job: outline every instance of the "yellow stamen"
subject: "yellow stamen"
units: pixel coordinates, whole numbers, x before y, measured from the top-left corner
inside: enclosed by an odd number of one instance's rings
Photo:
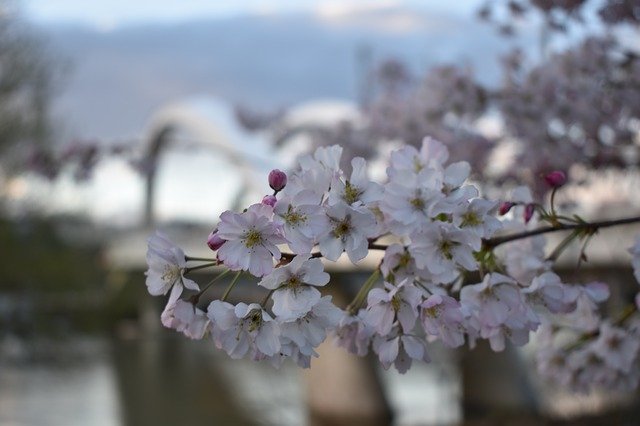
[[[244,242],[247,248],[251,248],[257,245],[262,243],[262,235],[257,230],[253,229],[251,229],[246,235],[245,233]]]

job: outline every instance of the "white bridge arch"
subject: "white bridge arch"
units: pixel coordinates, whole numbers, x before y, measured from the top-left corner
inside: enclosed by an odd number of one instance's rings
[[[162,172],[161,156],[174,147],[183,145],[207,149],[215,156],[224,160],[240,182],[232,203],[222,206],[220,211],[227,209],[239,209],[260,200],[268,192],[267,175],[272,168],[290,169],[297,155],[311,148],[304,135],[323,128],[330,128],[339,122],[360,120],[361,115],[353,104],[339,100],[322,100],[306,102],[290,109],[273,128],[261,132],[249,133],[238,124],[233,107],[229,104],[212,97],[195,97],[171,103],[159,109],[149,120],[143,141],[139,147],[145,165],[144,215],[141,227],[111,237],[106,250],[107,260],[111,268],[123,270],[139,270],[145,267],[146,240],[159,224],[158,204],[163,188],[158,186],[158,177]],[[164,230],[191,255],[208,254],[203,243],[203,226],[178,226],[176,230],[171,226]],[[215,217],[211,217],[210,227],[215,226]],[[225,185],[217,181],[216,185]]]
[[[215,156],[224,160],[241,182],[237,192],[236,202],[242,202],[245,195],[256,195],[263,191],[267,173],[271,169],[284,166],[264,135],[248,133],[240,127],[235,118],[232,107],[214,98],[193,98],[169,104],[153,115],[149,123],[147,133],[141,148],[147,166],[145,176],[146,185],[144,206],[145,224],[150,227],[156,220],[156,210],[158,161],[162,153],[175,143],[209,149]],[[231,205],[224,208],[235,207]]]

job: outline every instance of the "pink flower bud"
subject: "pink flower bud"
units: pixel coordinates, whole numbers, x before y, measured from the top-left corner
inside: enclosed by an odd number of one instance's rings
[[[567,179],[565,173],[561,171],[553,171],[544,176],[545,181],[548,185],[553,188],[557,188],[562,186],[566,183]]]
[[[219,249],[226,241],[218,236],[217,233],[217,229],[214,229],[209,235],[207,240],[207,244],[211,250],[215,251]]]
[[[269,174],[268,179],[270,187],[276,192],[282,190],[286,186],[287,180],[287,175],[283,172],[277,169],[273,169]]]
[[[274,207],[277,201],[276,197],[273,195],[265,195],[262,200],[262,204],[268,205],[272,207]]]
[[[524,211],[524,219],[525,223],[528,223],[531,219],[532,218],[535,211],[535,204],[531,203],[527,204],[526,205]]]
[[[499,208],[499,215],[504,215],[508,213],[511,209],[512,207],[516,205],[516,203],[508,201],[506,201],[501,204]]]

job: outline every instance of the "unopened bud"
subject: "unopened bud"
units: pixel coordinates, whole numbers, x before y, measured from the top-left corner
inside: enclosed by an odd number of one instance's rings
[[[273,169],[269,174],[268,179],[270,187],[276,192],[282,190],[286,186],[287,180],[287,175],[283,172],[278,169]]]
[[[274,207],[277,201],[276,197],[273,195],[268,195],[264,196],[261,203],[269,206]]]
[[[511,209],[512,207],[516,205],[516,203],[508,201],[506,201],[502,203],[499,208],[499,215],[504,215],[508,213]]]
[[[217,229],[214,229],[209,235],[207,240],[207,244],[211,250],[216,251],[227,241],[219,237],[217,233]]]
[[[532,218],[535,211],[535,204],[531,203],[525,205],[524,212],[524,219],[525,223],[528,223],[531,219]]]
[[[567,182],[567,178],[564,172],[560,171],[553,171],[544,176],[545,180],[548,185],[553,188],[557,188],[562,186]]]

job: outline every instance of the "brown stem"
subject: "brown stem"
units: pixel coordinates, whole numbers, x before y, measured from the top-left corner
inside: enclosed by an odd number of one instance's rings
[[[570,224],[566,224],[560,223],[556,226],[547,226],[527,231],[486,239],[483,241],[484,247],[491,249],[508,242],[543,234],[566,230],[573,230],[577,229],[582,230],[589,230],[594,232],[601,228],[603,228],[632,223],[640,222],[640,216],[625,218],[613,220],[609,220],[594,222],[589,222]]]
[[[621,225],[640,222],[640,215],[633,217],[619,219],[590,222],[568,223],[561,223],[551,226],[546,226],[530,230],[496,237],[487,239],[483,239],[483,246],[487,249],[492,249],[505,243],[534,236],[543,234],[569,230],[588,230],[593,233],[599,229]],[[387,245],[369,242],[369,250],[386,250]],[[289,253],[281,253],[282,258],[290,260],[294,258],[297,254]],[[322,257],[321,252],[315,252],[311,254],[312,258]]]
[[[216,259],[210,258],[203,258],[199,257],[185,256],[185,260],[188,261],[199,261],[212,262],[216,261]]]
[[[389,246],[379,244],[371,243],[369,243],[369,249],[372,250],[385,250]],[[293,253],[290,253],[282,252],[280,257],[288,260],[292,260],[297,255]],[[311,258],[315,258],[322,257],[322,254],[319,252],[315,252],[311,254]]]
[[[291,260],[298,255],[294,253],[291,253],[281,252],[281,257],[282,259]],[[311,253],[311,258],[318,258],[322,256],[323,255],[319,252],[314,252],[316,253]],[[284,262],[287,263],[289,262]]]

